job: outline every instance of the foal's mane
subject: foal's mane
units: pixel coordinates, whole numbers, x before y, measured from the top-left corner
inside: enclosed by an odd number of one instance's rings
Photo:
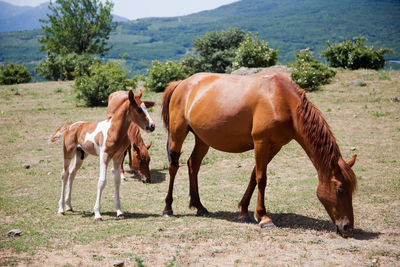
[[[314,165],[319,166],[324,173],[323,177],[328,178],[332,168],[341,172],[344,179],[343,183],[347,185],[351,192],[355,190],[357,182],[355,175],[351,168],[342,158],[340,150],[336,142],[336,140],[328,124],[319,110],[308,99],[304,90],[297,87],[297,92],[301,98],[297,110],[297,118],[299,123],[300,133],[305,140],[308,147],[309,145],[313,154]]]

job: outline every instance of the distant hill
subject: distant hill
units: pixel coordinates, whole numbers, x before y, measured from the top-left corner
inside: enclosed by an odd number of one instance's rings
[[[328,0],[242,0],[216,9],[179,17],[159,18],[149,18],[132,21],[122,22],[112,34],[110,40],[114,47],[106,58],[119,58],[126,53],[130,55],[124,59],[131,73],[144,73],[154,59],[162,61],[169,59],[178,59],[193,52],[192,43],[194,39],[209,31],[220,30],[235,27],[258,34],[260,38],[267,41],[272,48],[280,48],[278,59],[280,63],[286,63],[294,60],[296,51],[309,47],[318,58],[321,51],[326,48],[326,41],[336,42],[346,38],[351,38],[357,36],[364,36],[368,38],[367,44],[377,47],[384,47],[393,49],[397,54],[389,55],[389,59],[400,59],[400,0],[338,0],[334,1]],[[43,33],[39,30],[0,34],[0,62],[11,60],[32,63],[43,58],[44,53],[37,53],[39,46],[36,40]]]
[[[11,32],[28,30],[39,29],[41,28],[41,24],[38,19],[47,19],[46,15],[49,11],[48,8],[49,2],[45,2],[39,5],[34,7],[26,6],[19,6],[0,1],[0,32]],[[114,16],[114,21],[128,21],[128,19],[118,16]]]

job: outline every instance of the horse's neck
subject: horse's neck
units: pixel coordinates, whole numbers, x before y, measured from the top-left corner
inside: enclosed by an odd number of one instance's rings
[[[128,106],[123,106],[112,116],[112,120],[111,127],[115,131],[116,135],[113,137],[117,139],[126,137],[131,122],[128,115]]]

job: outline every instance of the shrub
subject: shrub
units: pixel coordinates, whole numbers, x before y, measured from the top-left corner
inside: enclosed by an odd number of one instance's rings
[[[128,83],[127,78],[128,74],[123,67],[121,62],[113,62],[109,60],[105,65],[97,62],[89,68],[89,73],[82,76],[76,77],[74,87],[78,100],[83,101],[86,106],[106,106],[109,94],[116,91],[125,90]]]
[[[156,92],[162,92],[170,81],[179,80],[185,79],[193,73],[193,69],[185,65],[181,62],[171,61],[167,61],[164,63],[154,60],[150,69],[148,70],[149,74],[148,78],[146,80],[146,87]]]
[[[367,69],[379,69],[383,68],[385,63],[384,54],[394,52],[390,49],[382,48],[377,50],[372,47],[369,47],[365,45],[366,38],[362,37],[356,37],[352,40],[343,39],[343,42],[338,44],[332,45],[327,41],[328,48],[321,53],[325,57],[332,67],[340,67],[352,69],[366,68]]]
[[[236,55],[233,61],[233,69],[237,69],[241,67],[255,68],[258,67],[267,67],[275,65],[277,62],[277,57],[280,49],[275,50],[270,48],[267,42],[263,40],[261,40],[257,37],[253,38],[253,36],[250,32],[244,39],[239,46],[236,52]]]
[[[9,62],[7,66],[0,65],[0,84],[5,85],[17,84],[22,83],[26,83],[30,81],[32,77],[30,73],[26,67],[20,64]]]
[[[75,53],[72,53],[63,55],[50,54],[44,59],[39,63],[35,70],[43,77],[49,80],[72,80],[78,76],[82,76],[89,73],[89,67],[95,63],[101,60],[88,54],[79,55]]]
[[[336,75],[336,72],[330,69],[326,66],[320,63],[315,59],[311,55],[309,50],[305,49],[300,51],[296,56],[296,61],[289,65],[292,67],[291,77],[295,83],[306,90],[311,91],[318,89],[320,85],[329,83],[330,79]]]

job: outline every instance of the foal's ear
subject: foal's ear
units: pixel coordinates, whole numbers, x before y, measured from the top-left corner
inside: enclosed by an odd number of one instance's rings
[[[138,93],[137,95],[136,93],[136,97],[140,99],[142,96],[142,90],[140,89]]]
[[[148,151],[152,145],[152,141],[151,140],[149,144],[148,144],[146,148],[147,148]]]
[[[149,108],[154,106],[155,104],[156,103],[152,101],[148,101],[144,100],[142,102],[145,104],[146,108]]]
[[[355,153],[352,158],[346,163],[351,167],[353,166],[356,160],[357,156]]]
[[[131,104],[135,107],[137,107],[137,104],[133,93],[132,90],[129,90],[128,95],[129,100]]]

